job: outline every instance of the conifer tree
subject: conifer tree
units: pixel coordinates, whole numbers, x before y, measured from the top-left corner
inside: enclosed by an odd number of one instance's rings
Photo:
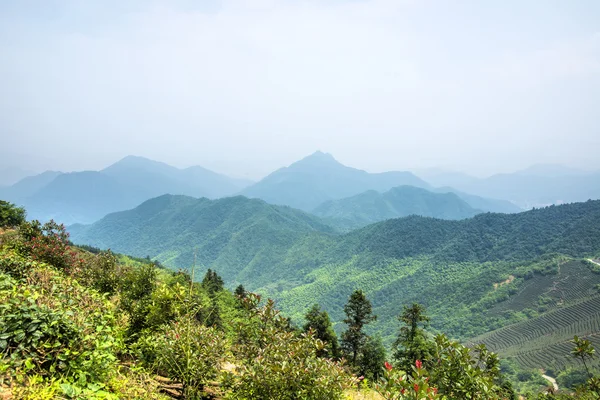
[[[363,347],[367,339],[367,335],[363,331],[363,327],[371,322],[376,320],[377,316],[372,314],[372,307],[371,303],[366,297],[362,290],[355,290],[350,297],[344,308],[344,311],[347,317],[343,321],[348,327],[346,331],[342,334],[342,348],[350,357],[351,364],[357,367],[357,361]]]
[[[340,354],[337,335],[333,329],[328,313],[321,310],[318,304],[315,304],[307,313],[305,317],[307,321],[303,328],[305,332],[307,332],[312,329],[315,335],[315,337],[327,343],[326,348],[317,351],[317,355],[320,357],[339,358]]]

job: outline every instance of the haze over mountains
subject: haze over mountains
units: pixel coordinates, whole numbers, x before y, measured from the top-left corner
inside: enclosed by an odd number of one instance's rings
[[[54,219],[67,224],[92,222],[111,212],[129,209],[150,198],[166,194],[183,194],[198,197],[217,198],[234,194],[251,182],[230,178],[197,166],[184,169],[179,169],[166,164],[140,157],[129,156],[100,171],[89,171],[65,173],[49,172],[26,178],[12,186],[0,191],[2,197],[26,207],[30,218],[43,220]]]
[[[477,178],[461,173],[439,170],[426,172],[427,180],[438,186],[449,186],[468,193],[491,198],[507,200],[525,209],[547,205],[574,202],[600,198],[600,171],[586,171],[553,164],[537,164],[526,169],[510,173],[496,174],[486,178]]]
[[[539,165],[510,174],[497,174],[483,180],[463,174],[443,171],[423,171],[430,183],[407,171],[372,173],[346,166],[336,161],[332,155],[318,151],[288,166],[277,170],[255,183],[246,180],[231,178],[197,166],[181,169],[159,162],[140,157],[129,156],[102,170],[65,173],[50,171],[23,179],[9,187],[0,188],[1,197],[26,207],[30,218],[43,220],[56,219],[68,224],[93,222],[112,212],[130,209],[151,198],[166,194],[179,194],[213,199],[236,195],[262,199],[271,204],[288,206],[319,215],[344,231],[384,219],[414,214],[450,219],[458,219],[471,216],[478,212],[518,212],[527,208],[600,198],[600,173],[591,173],[554,165]],[[401,186],[406,188],[386,193]]]

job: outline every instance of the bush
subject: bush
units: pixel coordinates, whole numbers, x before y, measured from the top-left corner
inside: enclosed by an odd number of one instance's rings
[[[260,297],[249,293],[244,300],[250,318],[240,321],[238,329],[239,334],[237,346],[234,350],[239,357],[239,365],[235,374],[229,373],[226,378],[226,386],[232,390],[227,397],[231,399],[265,399],[282,400],[303,399],[328,400],[341,398],[343,390],[351,385],[352,379],[340,364],[328,359],[318,357],[317,352],[324,349],[325,343],[313,337],[311,333],[298,334],[286,328],[286,320],[279,315],[271,299],[264,307],[258,308]]]
[[[25,222],[25,218],[26,214],[24,209],[16,206],[13,204],[3,200],[0,200],[0,228],[9,228],[18,226]]]
[[[184,396],[188,399],[200,398],[203,389],[207,381],[215,379],[218,373],[225,354],[226,342],[222,334],[213,328],[202,326],[194,318],[186,317],[165,326],[152,335],[142,337],[138,345],[143,358],[148,365],[159,373],[169,377],[183,384]]]

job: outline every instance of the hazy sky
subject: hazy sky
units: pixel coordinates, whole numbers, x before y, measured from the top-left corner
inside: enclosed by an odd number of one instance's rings
[[[535,163],[560,163],[591,169],[600,169],[600,0],[421,1],[417,0],[167,0],[4,0],[0,4],[0,163],[35,169],[79,170],[100,168],[128,154],[142,155],[178,166],[201,165],[225,173],[256,178],[319,149],[333,154],[340,162],[371,171],[446,166],[478,174],[514,170]]]

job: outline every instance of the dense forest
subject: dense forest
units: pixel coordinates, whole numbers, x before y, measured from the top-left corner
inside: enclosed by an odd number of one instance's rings
[[[502,313],[486,314],[485,310],[547,274],[555,272],[565,257],[576,259],[600,253],[600,200],[543,208],[516,214],[480,214],[470,219],[451,221],[415,216],[384,221],[340,236],[318,218],[294,209],[270,205],[261,201],[237,197],[212,201],[174,196],[164,196],[151,200],[130,211],[112,214],[89,226],[70,226],[74,242],[144,257],[148,256],[172,268],[185,268],[192,264],[195,252],[200,270],[205,271],[209,266],[217,271],[232,289],[241,282],[250,289],[271,296],[285,312],[297,321],[315,301],[327,308],[337,326],[343,319],[343,301],[355,288],[362,288],[373,300],[373,307],[382,318],[372,326],[373,332],[379,332],[388,345],[393,338],[395,309],[399,304],[420,303],[428,307],[434,329],[465,339],[522,319],[522,310],[533,305]],[[600,275],[592,274],[590,281],[599,283]],[[510,283],[498,287],[494,286],[511,278]]]
[[[315,304],[306,313],[301,328],[276,311],[273,300],[265,300],[239,285],[233,293],[224,288],[224,280],[212,268],[198,276],[195,266],[186,271],[170,271],[155,262],[119,255],[89,247],[77,247],[70,244],[65,227],[54,223],[25,222],[23,210],[2,201],[0,208],[0,290],[4,302],[0,305],[1,393],[4,398],[31,399],[164,399],[168,398],[293,399],[379,398],[384,399],[512,399],[516,396],[511,382],[515,377],[484,344],[469,348],[449,339],[444,334],[431,335],[426,308],[416,303],[397,307],[396,339],[388,353],[377,336],[369,335],[364,328],[378,320],[370,300],[362,290],[356,289],[345,299],[343,329],[340,337],[334,332],[327,312]],[[575,392],[576,398],[587,399],[597,395],[597,381],[589,367],[595,351],[589,340],[574,337],[572,345],[574,359],[579,360],[587,374]],[[531,394],[530,398],[573,398],[570,389],[563,394],[550,392]]]

